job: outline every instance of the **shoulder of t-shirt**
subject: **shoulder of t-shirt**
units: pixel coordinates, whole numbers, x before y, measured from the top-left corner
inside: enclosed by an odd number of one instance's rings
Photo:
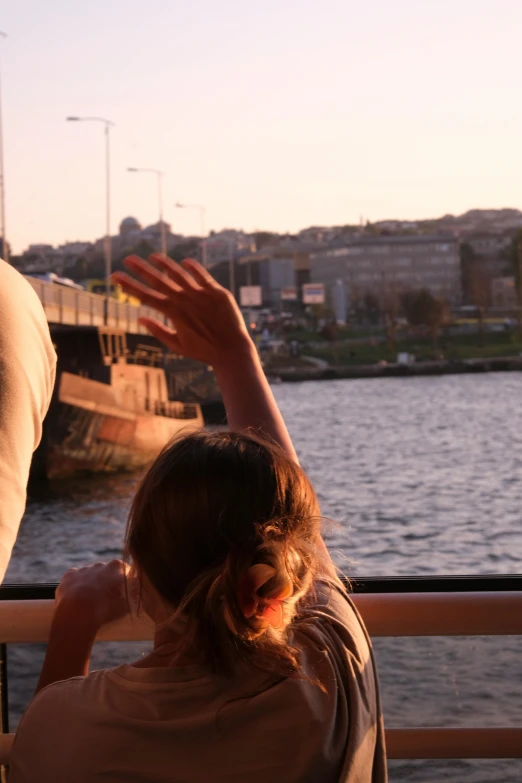
[[[40,718],[45,719],[46,715],[53,714],[57,707],[61,707],[64,702],[68,705],[74,706],[74,700],[85,687],[92,683],[97,679],[104,676],[106,670],[99,670],[91,673],[86,676],[80,676],[74,677],[64,680],[57,681],[46,686],[35,695],[27,707],[20,721],[17,733],[24,728],[26,724]]]
[[[299,608],[299,612],[302,616],[309,614],[321,613],[342,619],[346,616],[352,616],[357,613],[346,586],[336,574],[323,574],[315,578],[309,591],[300,602]]]
[[[329,575],[317,578],[314,582],[310,591],[301,602],[295,624],[295,632],[304,634],[318,643],[328,640],[337,647],[341,645],[363,659],[367,658],[370,644],[369,637],[363,621],[343,583],[337,576]]]

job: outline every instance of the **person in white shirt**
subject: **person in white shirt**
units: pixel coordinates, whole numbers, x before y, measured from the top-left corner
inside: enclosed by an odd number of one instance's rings
[[[196,261],[188,260],[181,266],[158,254],[149,263],[131,256],[126,265],[143,283],[119,273],[113,277],[126,291],[170,318],[175,328],[147,318],[141,321],[173,351],[213,366],[223,395],[230,431],[185,434],[164,449],[143,479],[133,500],[124,548],[132,565],[117,560],[67,572],[59,587],[46,656],[36,696],[20,721],[11,758],[9,783],[86,783],[94,780],[159,783],[183,782],[382,783],[387,780],[383,725],[377,679],[370,641],[359,616],[336,573],[322,538],[319,506],[309,479],[299,466],[294,448],[234,299]],[[153,652],[132,664],[89,673],[90,652],[100,625],[123,616],[136,589],[140,606],[155,622]]]
[[[26,489],[33,452],[40,442],[43,422],[51,400],[55,380],[56,358],[43,308],[33,288],[13,267],[0,259],[0,583],[4,578],[26,504]]]

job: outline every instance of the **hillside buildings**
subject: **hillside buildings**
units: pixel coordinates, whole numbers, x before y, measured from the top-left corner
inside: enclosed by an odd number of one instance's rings
[[[326,289],[331,289],[340,279],[343,283],[348,298],[351,303],[363,300],[368,293],[381,299],[392,293],[399,294],[412,289],[426,289],[436,296],[443,298],[453,305],[461,304],[461,274],[459,248],[456,240],[447,236],[419,236],[384,236],[356,239],[337,247],[329,247],[310,254],[310,276],[312,282],[325,284]]]

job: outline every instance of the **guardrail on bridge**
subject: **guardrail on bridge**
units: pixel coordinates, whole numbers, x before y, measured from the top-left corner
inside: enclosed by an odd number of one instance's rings
[[[138,317],[144,316],[164,318],[153,309],[145,306],[138,306],[111,299],[107,300],[105,296],[75,289],[41,280],[30,276],[25,277],[36,292],[42,304],[49,323],[67,325],[90,326],[106,326],[123,329],[127,332],[132,333],[146,334],[147,330],[138,323]]]

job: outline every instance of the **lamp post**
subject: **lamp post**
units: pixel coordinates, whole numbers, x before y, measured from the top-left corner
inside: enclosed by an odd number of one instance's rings
[[[9,262],[9,251],[6,236],[5,200],[5,181],[4,168],[3,145],[3,132],[2,111],[1,88],[1,81],[0,84],[0,216],[3,257],[6,262]],[[4,40],[7,36],[6,33],[0,31],[0,38]]]
[[[206,243],[205,232],[205,220],[206,208],[200,205],[184,204],[178,202],[175,206],[181,209],[195,209],[199,210],[200,214],[201,238],[202,236],[201,247],[202,264],[206,269],[207,263]]]
[[[105,265],[105,278],[107,305],[105,319],[107,322],[108,312],[108,303],[111,293],[111,284],[110,280],[111,272],[111,247],[110,224],[110,128],[114,127],[114,123],[106,118],[96,117],[87,117],[69,116],[65,120],[77,122],[100,122],[104,124],[105,144],[105,157],[106,161],[105,172],[106,200],[106,228],[104,245]]]
[[[159,214],[159,218],[161,234],[161,251],[165,256],[167,252],[166,227],[163,218],[162,182],[163,172],[159,170],[151,168],[146,168],[128,167],[126,171],[136,173],[154,173],[157,177],[158,198]]]

